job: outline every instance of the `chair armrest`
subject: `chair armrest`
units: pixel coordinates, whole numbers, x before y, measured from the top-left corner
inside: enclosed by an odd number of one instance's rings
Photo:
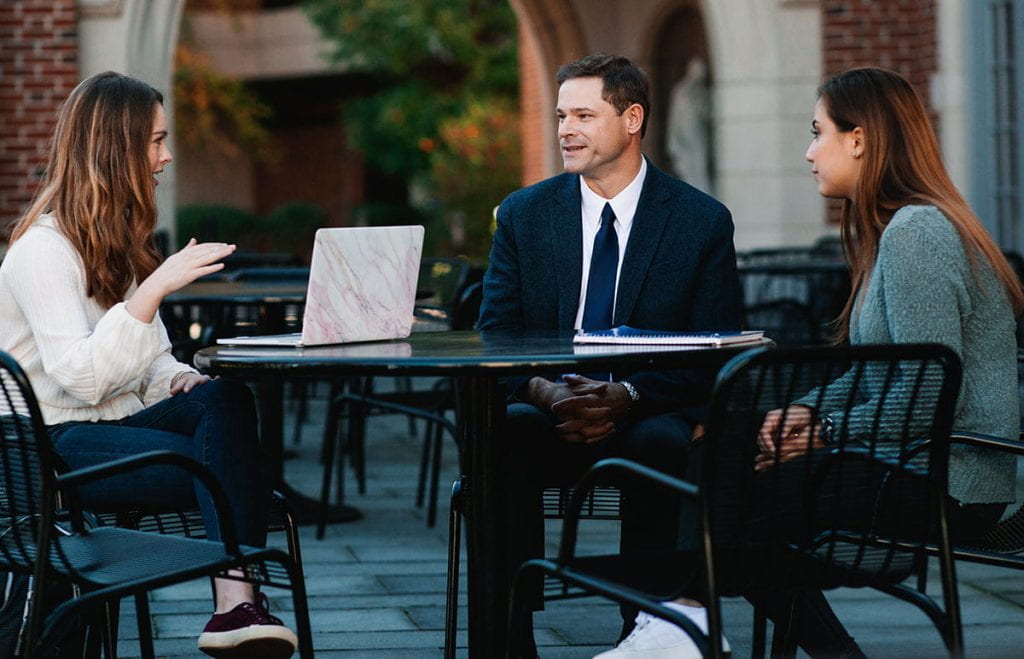
[[[951,444],[961,444],[983,448],[1013,453],[1017,455],[1024,455],[1024,441],[1019,440],[1011,440],[978,433],[958,432],[952,432],[950,438]]]
[[[81,519],[81,507],[77,499],[77,487],[81,484],[105,478],[144,467],[161,464],[182,468],[201,481],[210,493],[218,519],[222,542],[228,552],[233,555],[239,554],[239,548],[227,497],[221,485],[210,471],[193,459],[179,453],[163,450],[158,450],[127,457],[84,468],[58,475],[56,480],[59,488],[73,488],[74,496],[69,496],[69,506],[75,513],[72,518]]]
[[[671,476],[629,460],[618,458],[609,458],[598,461],[584,474],[571,493],[565,517],[559,549],[558,562],[564,565],[573,559],[580,513],[586,496],[594,487],[598,478],[609,472],[623,472],[650,480],[666,488],[695,499],[698,495],[698,486]]]
[[[411,416],[439,423],[445,427],[454,437],[458,437],[458,432],[454,424],[441,412],[433,412],[420,408],[384,400],[370,396],[346,393],[338,395],[335,399],[340,402],[353,402],[363,404],[372,409],[378,409]]]

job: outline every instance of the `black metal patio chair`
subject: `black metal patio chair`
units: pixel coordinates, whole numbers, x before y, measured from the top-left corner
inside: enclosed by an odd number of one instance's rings
[[[578,513],[588,489],[609,471],[649,472],[645,468],[622,460],[600,461],[584,478],[573,497],[572,510],[565,520],[558,558],[526,562],[521,573],[538,570],[620,602],[628,602],[685,630],[705,656],[722,656],[719,596],[789,594],[792,604],[788,624],[776,629],[772,654],[793,656],[800,593],[841,587],[871,587],[920,607],[937,628],[952,656],[962,655],[963,645],[955,572],[945,516],[949,432],[960,379],[960,361],[942,345],[895,345],[746,351],[722,368],[715,385],[704,435],[692,457],[700,487],[654,472],[646,476],[695,500],[692,545],[655,556],[617,555],[575,556]],[[757,473],[754,468],[758,433],[767,413],[798,401],[809,406],[812,423],[829,418],[834,442],[824,448]],[[691,596],[696,588],[708,607],[709,630],[706,635],[660,602],[681,593]],[[943,606],[902,582],[936,553],[942,574]],[[623,577],[622,564],[646,560],[665,578],[660,593]],[[754,656],[764,654],[765,638],[754,635]],[[517,606],[514,587],[510,610]]]
[[[31,575],[37,585],[52,580],[70,582],[79,588],[82,595],[50,608],[39,588],[31,599],[23,637],[26,657],[43,652],[48,635],[72,612],[95,611],[101,606],[133,595],[136,607],[140,645],[143,656],[154,656],[147,592],[157,588],[202,577],[232,578],[291,590],[301,657],[313,657],[305,587],[298,570],[287,554],[277,549],[260,549],[239,545],[227,508],[227,499],[219,483],[206,469],[186,456],[166,451],[154,451],[66,473],[58,473],[62,465],[49,440],[37,402],[25,374],[10,355],[0,352],[0,478],[4,489],[0,501],[0,569]],[[209,490],[216,507],[223,543],[112,527],[87,528],[77,492],[82,484],[156,464],[172,465],[187,470]],[[67,522],[58,527],[57,504],[58,494],[66,507]],[[109,657],[117,650],[107,643],[105,649]]]
[[[737,255],[738,271],[743,291],[743,327],[750,329],[761,329],[780,346],[829,344],[834,331],[832,324],[842,310],[850,291],[849,271],[842,259],[834,254],[817,248],[788,248],[772,250],[757,250]]]

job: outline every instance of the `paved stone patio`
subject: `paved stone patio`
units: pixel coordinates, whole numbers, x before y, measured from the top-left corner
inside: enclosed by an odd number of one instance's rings
[[[427,529],[423,511],[413,507],[421,440],[410,435],[404,418],[378,417],[370,421],[367,448],[367,494],[354,494],[354,479],[348,480],[348,502],[365,512],[363,521],[330,526],[323,542],[315,539],[313,527],[302,527],[302,550],[317,657],[440,657],[443,639],[447,536],[447,486],[458,476],[454,443],[446,444],[438,528]],[[963,564],[958,569],[968,657],[1024,657],[1024,574]],[[944,648],[936,631],[918,609],[870,590],[844,589],[828,594],[839,615],[870,657],[944,657]],[[589,657],[613,644],[620,625],[617,607],[595,597],[554,603],[536,618],[537,640],[542,658]],[[196,651],[196,638],[211,613],[209,581],[204,580],[156,591],[151,598],[157,656],[174,657],[204,656]],[[288,482],[310,494],[318,493],[321,473],[318,460],[324,401],[314,401],[312,419],[306,424],[296,458],[285,463]],[[726,631],[736,657],[749,656],[751,609],[743,600],[723,600]],[[591,522],[582,526],[581,543],[591,550],[614,546],[618,537],[615,523]],[[124,602],[119,653],[126,657],[139,656],[132,603]],[[268,588],[273,610],[289,621],[291,605],[290,594]],[[465,593],[460,610],[459,657],[465,657]],[[556,540],[560,522],[549,522],[549,539]],[[277,533],[270,543],[284,547],[284,539]],[[937,577],[930,582],[938,589]]]

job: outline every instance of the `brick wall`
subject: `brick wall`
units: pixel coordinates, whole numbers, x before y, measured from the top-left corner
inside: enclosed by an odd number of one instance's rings
[[[930,108],[930,82],[938,64],[936,0],[822,0],[822,38],[824,73],[826,77],[856,66],[878,66],[894,70],[908,79],[921,96],[936,122],[938,118]],[[828,220],[835,223],[839,216],[839,203],[829,203]]]
[[[77,13],[75,0],[4,0],[0,5],[0,237],[6,237],[10,226],[22,213],[34,194],[51,132],[54,126],[56,109],[78,81]]]
[[[519,40],[518,59],[520,74],[520,130],[522,150],[522,185],[530,185],[547,177],[548,173],[545,166],[545,151],[554,147],[541,138],[542,132],[538,129],[546,122],[553,122],[554,118],[549,116],[545,106],[546,86],[551,84],[548,72],[544,70],[540,62],[539,45],[534,34],[520,20],[518,30]]]
[[[825,0],[822,4],[824,70],[827,76],[855,66],[879,66],[897,71],[911,82],[927,102],[929,98],[930,77],[936,72],[938,58],[937,43],[936,0]]]

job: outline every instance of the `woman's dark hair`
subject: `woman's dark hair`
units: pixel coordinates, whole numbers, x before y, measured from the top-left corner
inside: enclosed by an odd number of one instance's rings
[[[160,259],[152,240],[157,215],[153,178],[148,156],[156,107],[164,102],[162,95],[146,83],[114,72],[105,72],[85,79],[75,88],[61,106],[49,148],[43,181],[39,193],[12,232],[12,242],[22,236],[43,213],[52,212],[61,231],[71,243],[83,261],[88,295],[107,308],[122,300],[133,281],[142,281],[159,265]]]
[[[844,201],[841,219],[842,241],[851,268],[852,292],[839,319],[839,340],[848,337],[850,317],[859,291],[866,286],[876,259],[881,235],[894,213],[907,204],[934,205],[947,217],[957,230],[973,269],[979,255],[990,262],[1017,314],[1024,310],[1024,291],[1019,280],[997,245],[954,185],[943,163],[937,137],[921,99],[906,79],[894,72],[878,68],[856,68],[833,77],[819,88],[819,97],[829,117],[840,132],[849,132],[859,127],[864,135],[863,163],[854,198]]]

